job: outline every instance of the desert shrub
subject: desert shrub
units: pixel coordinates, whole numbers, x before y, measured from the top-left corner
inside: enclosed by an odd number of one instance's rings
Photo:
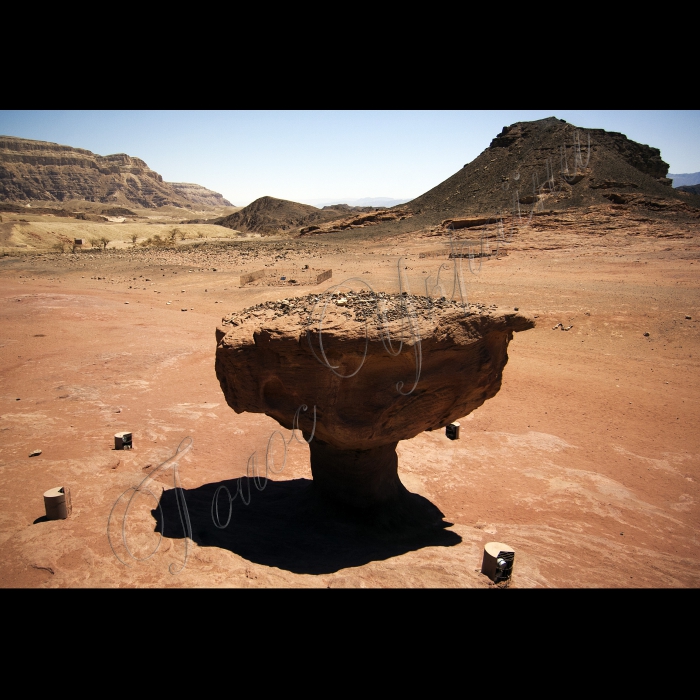
[[[138,238],[138,235],[134,233],[130,235],[130,239],[133,245],[137,245],[136,244]]]
[[[164,247],[170,245],[169,240],[161,238],[159,234],[155,234],[155,235],[141,242],[140,245],[143,247]]]

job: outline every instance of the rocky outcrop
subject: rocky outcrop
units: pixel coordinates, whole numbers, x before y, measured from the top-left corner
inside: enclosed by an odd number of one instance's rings
[[[31,201],[61,202],[69,200],[81,200],[119,205],[137,205],[145,207],[172,205],[191,208],[195,200],[190,200],[187,195],[163,180],[160,174],[150,169],[143,160],[123,153],[101,156],[87,150],[53,143],[0,135],[0,201],[24,202]]]
[[[312,225],[301,228],[299,232],[299,236],[312,235],[316,235],[326,233],[334,233],[354,229],[377,225],[383,222],[389,222],[400,221],[412,216],[412,213],[401,209],[394,209],[390,210],[383,209],[362,213],[357,213],[352,216],[339,219],[335,219],[323,225]]]
[[[330,498],[361,508],[402,500],[406,492],[399,479],[395,449],[398,442],[465,416],[498,393],[507,359],[507,346],[514,332],[534,328],[534,320],[515,312],[493,313],[475,306],[465,310],[453,302],[408,296],[360,293],[318,299],[311,296],[268,303],[226,317],[218,329],[215,370],[227,402],[236,412],[264,412],[289,430],[296,424],[310,444],[312,473],[318,488]]]
[[[117,217],[136,216],[136,214],[130,210],[122,207],[112,207],[108,208],[101,209],[101,214],[107,216]]]

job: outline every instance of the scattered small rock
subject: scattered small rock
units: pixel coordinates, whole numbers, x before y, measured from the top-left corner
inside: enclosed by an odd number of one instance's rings
[[[650,335],[650,333],[649,332],[645,332],[643,335],[645,336],[643,337],[649,337]]]
[[[187,310],[187,308],[182,308],[181,311],[186,312]]]
[[[692,320],[690,315],[686,315],[685,318],[687,320]]]
[[[518,311],[519,309],[519,307],[514,307],[514,311]]]
[[[33,457],[42,454],[42,450],[38,449],[37,450],[33,450],[33,451],[29,453],[29,457]]]

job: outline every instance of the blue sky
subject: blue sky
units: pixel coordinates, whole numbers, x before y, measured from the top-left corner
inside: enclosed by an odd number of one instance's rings
[[[141,158],[168,181],[194,182],[221,193],[236,205],[246,205],[263,194],[313,204],[370,197],[414,198],[441,182],[481,153],[504,125],[554,116],[578,126],[621,132],[636,141],[660,148],[663,159],[670,165],[670,173],[700,172],[700,110],[676,111],[664,110],[616,111],[526,110],[443,111],[28,111],[0,110],[0,134],[55,142],[89,150],[101,155],[124,152]]]

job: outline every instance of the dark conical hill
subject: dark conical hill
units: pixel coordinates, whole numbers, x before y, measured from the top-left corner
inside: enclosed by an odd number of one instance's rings
[[[337,218],[344,213],[336,208],[326,208],[322,210],[310,205],[276,198],[269,196],[263,196],[242,209],[230,215],[211,222],[236,230],[263,233],[275,233],[281,231],[288,231],[312,223],[318,223]]]
[[[634,142],[622,134],[598,129],[581,129],[555,117],[532,122],[518,122],[504,129],[477,158],[442,183],[401,207],[412,211],[427,223],[434,223],[447,218],[472,215],[495,215],[513,210],[514,196],[524,204],[530,205],[539,198],[549,208],[557,209],[594,204],[611,203],[605,195],[612,190],[638,193],[664,199],[679,199],[667,178],[668,164],[662,160],[659,149]],[[578,169],[577,178],[574,169],[577,131],[582,160],[588,167]],[[541,187],[551,176],[554,180],[556,192],[550,193],[548,187]],[[588,140],[590,136],[590,160],[588,156]],[[564,177],[568,163],[568,175]]]

